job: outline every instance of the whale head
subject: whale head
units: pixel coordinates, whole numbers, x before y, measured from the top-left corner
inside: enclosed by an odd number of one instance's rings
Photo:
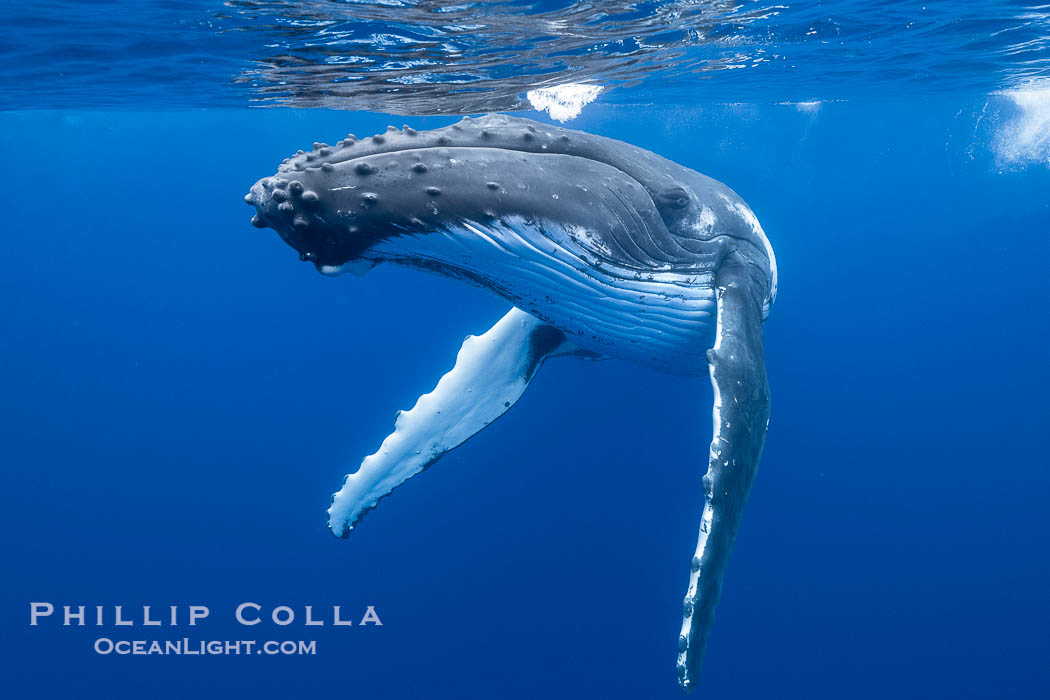
[[[258,180],[244,199],[256,209],[253,225],[272,228],[307,261],[323,273],[364,272],[378,262],[391,261],[449,272],[447,262],[418,252],[436,234],[469,230],[484,238],[486,230],[537,227],[558,230],[575,255],[625,271],[680,270],[712,272],[726,255],[728,245],[744,246],[767,276],[775,270],[769,245],[744,201],[721,183],[645,150],[620,141],[504,115],[491,115],[428,131],[389,127],[385,133],[362,139],[351,135],[334,145],[320,143],[285,160],[275,175]],[[468,278],[477,277],[469,252],[456,261],[454,274]]]

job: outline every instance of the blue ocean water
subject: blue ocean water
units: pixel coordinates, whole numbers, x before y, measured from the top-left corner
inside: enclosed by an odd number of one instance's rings
[[[551,360],[513,411],[390,496],[345,542],[325,532],[327,497],[392,428],[394,410],[407,408],[451,366],[464,335],[483,332],[506,310],[507,302],[449,280],[385,266],[360,279],[322,278],[271,231],[252,228],[243,192],[297,148],[402,124],[431,129],[474,107],[527,109],[520,86],[541,83],[511,57],[476,72],[488,88],[464,97],[438,77],[405,94],[372,75],[360,93],[340,95],[315,75],[277,101],[270,81],[242,80],[263,68],[259,45],[299,67],[351,51],[302,56],[333,12],[341,41],[360,37],[362,63],[402,37],[438,31],[413,15],[401,34],[372,26],[438,7],[413,3],[226,3],[78,4],[53,2],[8,11],[2,48],[12,67],[0,87],[0,155],[8,166],[0,323],[0,528],[4,533],[0,647],[6,698],[302,697],[319,694],[369,698],[680,698],[673,671],[681,602],[703,500],[700,484],[711,434],[710,381],[664,375],[616,361]],[[1050,621],[1047,321],[1050,247],[1050,104],[1043,89],[1046,9],[1015,3],[848,3],[766,7],[755,4],[625,4],[624,32],[644,48],[590,63],[592,35],[574,46],[583,81],[612,87],[566,126],[634,142],[729,184],[751,204],[777,252],[781,291],[764,331],[773,410],[763,462],[746,510],[696,695],[709,698],[1050,698]],[[95,654],[96,639],[179,639],[316,640],[316,655],[126,656]],[[141,607],[207,605],[212,613],[197,627],[92,626],[96,604],[141,616]],[[500,46],[542,68],[542,36],[525,39],[465,31],[478,45],[425,57],[442,69]],[[295,609],[295,624],[240,626],[231,611],[244,601]],[[759,51],[791,57],[788,68],[700,69],[733,54]],[[568,28],[579,6],[496,3],[502,17],[550,13]],[[669,38],[702,11],[717,14],[695,45]],[[88,605],[88,626],[61,626],[61,605]],[[54,617],[29,626],[33,600],[59,607]],[[310,32],[284,32],[292,50],[271,38],[281,22]],[[356,624],[371,604],[383,626]],[[307,604],[328,625],[301,625]],[[921,24],[922,36],[902,38],[906,18]],[[356,625],[331,626],[333,604]]]

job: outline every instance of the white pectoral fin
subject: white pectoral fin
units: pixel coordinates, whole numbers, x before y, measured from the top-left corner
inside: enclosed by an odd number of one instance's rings
[[[722,583],[749,491],[759,463],[767,430],[770,404],[762,337],[762,285],[749,280],[743,266],[727,266],[716,283],[718,323],[715,347],[707,353],[714,392],[714,430],[707,473],[703,478],[705,500],[696,552],[691,564],[691,573],[683,610],[683,623],[678,649],[678,676],[680,684],[687,692],[694,687],[720,595]]]
[[[574,349],[561,332],[514,307],[494,326],[481,336],[468,336],[459,351],[455,366],[441,378],[434,390],[421,396],[412,409],[398,413],[394,431],[385,439],[377,452],[365,458],[356,472],[347,475],[341,489],[334,494],[329,511],[329,528],[336,536],[345,537],[363,515],[376,506],[377,502],[410,477],[422,471],[448,451],[458,446],[499,417],[519,399],[544,360],[554,355],[571,353]]]

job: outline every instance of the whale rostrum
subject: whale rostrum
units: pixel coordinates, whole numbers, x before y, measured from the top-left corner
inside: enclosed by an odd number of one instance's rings
[[[772,248],[753,212],[736,193],[718,181],[622,141],[502,115],[491,115],[428,131],[389,127],[386,133],[360,139],[352,135],[332,146],[320,143],[283,161],[276,174],[258,181],[244,199],[256,209],[252,224],[273,229],[324,275],[363,274],[379,263],[394,263],[458,278],[502,296],[513,308],[484,335],[467,337],[452,369],[411,409],[398,414],[393,433],[344,480],[329,509],[329,528],[343,538],[380,499],[497,419],[519,399],[543,362],[550,357],[617,358],[677,375],[709,374],[714,388],[714,430],[703,488],[705,500],[683,608],[677,663],[679,683],[687,691],[694,688],[728,560],[765,440],[770,408],[761,329],[776,296],[777,270]]]

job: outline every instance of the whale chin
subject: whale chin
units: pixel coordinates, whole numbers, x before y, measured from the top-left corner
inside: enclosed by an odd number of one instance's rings
[[[339,265],[315,264],[316,268],[322,275],[330,277],[336,277],[348,273],[358,276],[363,276],[378,263],[364,259],[352,260]]]

